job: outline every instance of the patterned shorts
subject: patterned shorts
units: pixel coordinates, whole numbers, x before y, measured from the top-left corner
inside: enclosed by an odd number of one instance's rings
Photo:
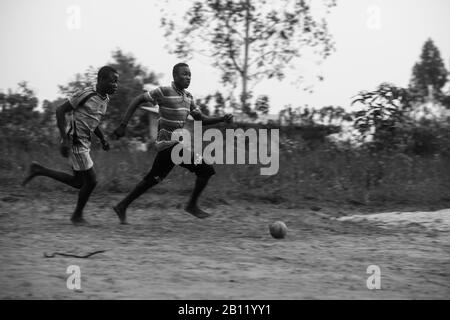
[[[90,155],[90,150],[85,148],[76,146],[72,146],[71,151],[69,156],[69,160],[73,170],[78,171],[86,171],[92,168],[93,166],[93,162]]]

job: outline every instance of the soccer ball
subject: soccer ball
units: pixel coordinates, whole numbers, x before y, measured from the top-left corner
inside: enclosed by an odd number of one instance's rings
[[[271,236],[277,239],[281,239],[285,237],[287,233],[287,227],[285,223],[281,221],[278,221],[274,222],[269,225],[269,229]]]

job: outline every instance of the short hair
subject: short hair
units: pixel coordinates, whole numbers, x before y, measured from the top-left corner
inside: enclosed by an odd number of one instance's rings
[[[176,63],[178,64],[174,65],[172,73],[173,77],[175,76],[176,72],[178,72],[178,69],[182,67],[189,67],[189,65],[185,63],[181,62],[182,63]]]
[[[104,66],[100,68],[97,75],[97,79],[98,81],[102,81],[108,78],[110,74],[118,73],[117,70],[110,66]]]

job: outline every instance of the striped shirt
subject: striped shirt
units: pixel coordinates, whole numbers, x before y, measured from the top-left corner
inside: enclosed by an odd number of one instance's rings
[[[159,106],[158,132],[155,144],[158,151],[166,149],[177,143],[179,140],[172,140],[172,132],[178,129],[184,128],[188,115],[194,113],[199,113],[200,111],[196,104],[195,104],[193,96],[185,90],[178,89],[172,81],[172,86],[167,86],[159,87],[145,94],[146,101]]]
[[[90,138],[92,133],[100,123],[101,119],[106,112],[109,101],[109,97],[102,98],[93,88],[88,88],[77,92],[68,99],[72,107],[73,108],[69,134],[73,136],[75,133],[74,128],[76,128],[76,134],[83,146],[89,149],[90,145]],[[84,103],[80,104],[84,99]]]

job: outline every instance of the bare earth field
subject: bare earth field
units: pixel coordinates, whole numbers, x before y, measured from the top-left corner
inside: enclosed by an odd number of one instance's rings
[[[284,299],[450,299],[450,212],[426,213],[405,216],[400,213],[363,217],[367,215],[354,210],[348,212],[325,206],[320,211],[307,209],[289,209],[282,206],[241,201],[222,201],[216,204],[207,199],[202,204],[214,214],[210,219],[199,220],[184,212],[182,206],[187,197],[170,198],[166,193],[149,193],[137,201],[128,211],[130,225],[120,225],[111,207],[124,194],[100,195],[95,193],[86,209],[86,219],[91,223],[87,226],[73,226],[69,221],[76,197],[76,193],[58,192],[41,192],[34,187],[12,191],[0,187],[0,299]],[[369,290],[366,285],[367,267],[375,264],[381,268],[381,290]],[[66,285],[68,276],[66,272],[68,265],[78,265],[81,270],[81,290],[69,290]],[[284,221],[289,229],[287,238],[281,240],[272,239],[268,231],[268,224],[276,220]],[[62,252],[83,255],[98,250],[107,250],[85,259],[57,256],[53,258],[44,258],[44,253]]]

